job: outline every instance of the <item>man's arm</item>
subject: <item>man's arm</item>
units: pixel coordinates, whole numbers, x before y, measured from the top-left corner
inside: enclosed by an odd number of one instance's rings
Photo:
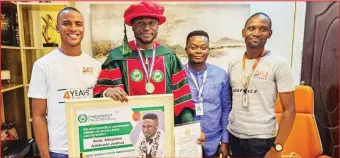
[[[46,116],[47,100],[45,99],[38,99],[32,98],[32,107],[33,127],[35,138],[36,143],[37,143],[40,154],[42,158],[48,158],[50,157],[49,152],[48,130],[46,120]]]
[[[295,86],[292,74],[291,69],[288,63],[284,63],[280,65],[279,65],[277,69],[275,74],[275,78],[279,95],[282,107],[283,112],[281,120],[279,123],[279,127],[277,135],[274,143],[280,143],[283,147],[291,131],[295,118],[295,101],[294,94]],[[277,157],[279,157],[279,153],[273,148],[271,148],[271,150],[266,154],[266,158]]]
[[[227,144],[229,141],[228,137],[228,133],[226,129],[228,122],[229,115],[231,108],[231,102],[230,83],[230,79],[228,75],[226,73],[225,75],[225,81],[222,87],[221,96],[221,104],[222,112],[220,122],[221,127],[222,131],[221,145],[221,149],[220,151],[224,157],[228,155],[228,148]]]
[[[31,99],[32,103],[31,108],[32,106],[32,118],[33,122],[32,123],[35,137],[41,157],[44,158],[48,158],[50,157],[49,152],[49,140],[47,123],[46,118],[47,103],[48,87],[49,87],[48,80],[49,80],[48,75],[48,65],[38,61],[34,63],[28,92],[28,97]]]
[[[178,57],[174,54],[173,55],[169,64],[172,70],[171,74],[172,74],[171,82],[172,86],[172,90],[174,98],[174,103],[175,109],[174,107],[175,115],[175,124],[178,124],[187,122],[194,121],[195,114],[194,110],[195,108],[194,104],[192,100],[191,91],[188,82],[187,76],[182,64],[181,63]]]
[[[287,62],[285,62],[278,66],[275,76],[278,91],[282,107],[283,113],[281,120],[279,124],[279,127],[275,143],[279,143],[282,145],[284,145],[291,131],[294,122],[295,116],[295,100],[294,96],[295,86],[290,66]]]
[[[110,97],[116,101],[127,102],[127,95],[125,91],[124,92],[124,87],[122,79],[122,75],[121,70],[117,62],[113,61],[112,61],[108,58],[106,62],[102,65],[102,70],[98,76],[98,80],[93,90],[94,97]]]
[[[279,95],[283,111],[282,117],[280,122],[279,125],[278,133],[276,138],[275,143],[279,143],[283,145],[284,145],[291,131],[295,118],[295,107],[294,92],[286,92],[284,93],[279,93]]]

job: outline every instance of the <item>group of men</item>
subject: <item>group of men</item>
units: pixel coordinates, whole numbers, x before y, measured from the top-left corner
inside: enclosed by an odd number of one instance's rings
[[[82,15],[77,9],[70,7],[65,8],[58,13],[56,30],[60,33],[62,43],[60,48],[53,51],[38,60],[34,63],[28,96],[32,99],[33,126],[36,140],[42,158],[55,157],[68,157],[68,148],[66,128],[65,99],[101,97],[110,97],[115,100],[123,102],[128,102],[127,96],[173,93],[174,99],[174,118],[175,124],[179,124],[192,121],[199,121],[205,137],[199,138],[197,143],[202,144],[203,148],[203,157],[228,157],[255,157],[278,158],[292,127],[295,118],[294,87],[293,79],[290,67],[286,61],[265,49],[266,41],[272,34],[270,17],[264,13],[257,13],[248,18],[242,31],[242,36],[246,44],[246,51],[243,56],[232,60],[229,64],[227,71],[211,64],[206,63],[209,53],[209,35],[205,31],[199,30],[191,32],[187,36],[185,49],[188,57],[188,64],[183,65],[174,52],[155,41],[158,33],[158,27],[165,22],[164,7],[154,3],[144,1],[126,8],[124,16],[124,25],[131,25],[136,39],[128,42],[125,31],[124,44],[110,51],[106,61],[102,65],[80,49],[84,33],[84,20]],[[283,109],[283,116],[277,128],[275,113],[275,104],[278,93]],[[82,96],[73,96],[71,91],[83,90],[90,91]],[[143,129],[144,135],[148,135],[149,138],[154,137],[157,132],[149,133]],[[145,157],[160,156],[156,154],[145,153]],[[150,115],[144,119],[159,120]],[[150,151],[145,144],[142,151]],[[141,142],[149,141],[146,139]]]

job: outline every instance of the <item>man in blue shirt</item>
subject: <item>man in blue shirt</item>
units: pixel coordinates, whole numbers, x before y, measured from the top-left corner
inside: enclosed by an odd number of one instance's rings
[[[224,70],[216,66],[206,63],[209,51],[209,37],[206,32],[200,30],[194,31],[188,34],[186,41],[186,50],[188,57],[188,63],[185,67],[188,78],[188,82],[191,90],[193,100],[195,104],[196,113],[195,120],[200,122],[201,127],[206,136],[205,142],[203,145],[203,157],[219,157],[220,153],[226,158],[228,154],[228,134],[226,128],[228,121],[229,114],[231,109],[230,82],[229,77]]]

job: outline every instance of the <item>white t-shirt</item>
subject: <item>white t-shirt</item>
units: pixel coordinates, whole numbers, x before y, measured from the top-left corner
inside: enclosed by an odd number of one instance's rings
[[[69,99],[92,98],[93,94],[92,89],[96,82],[101,69],[101,64],[84,52],[79,56],[68,56],[59,51],[59,49],[55,49],[43,57],[39,59],[34,63],[32,73],[28,94],[29,98],[47,99],[47,121],[49,141],[49,150],[53,152],[68,154],[68,143],[66,126],[65,103],[65,99]]]
[[[241,56],[230,62],[228,73],[230,73],[232,92],[232,109],[229,118],[229,123],[227,127],[228,131],[235,136],[242,139],[248,139],[253,138],[264,139],[276,137],[277,128],[276,124],[275,105],[278,92],[288,92],[296,90],[290,66],[283,58],[276,56],[269,51],[268,54],[261,58],[250,80],[250,84],[247,90],[248,100],[248,107],[243,107],[242,104],[243,95],[242,72],[242,56]],[[245,70],[245,76],[248,76],[256,59],[246,59]]]

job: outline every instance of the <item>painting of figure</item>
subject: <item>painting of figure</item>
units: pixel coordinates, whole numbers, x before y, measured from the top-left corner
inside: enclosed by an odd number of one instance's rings
[[[209,33],[210,39],[210,49],[208,62],[215,64],[223,68],[226,68],[227,62],[235,55],[239,55],[244,53],[245,47],[241,33],[244,24],[250,13],[250,4],[228,4],[224,2],[159,2],[164,6],[165,10],[166,21],[161,27],[160,25],[156,40],[170,49],[182,60],[183,64],[185,64],[187,59],[185,50],[186,42],[186,37],[188,33],[194,30],[203,30]],[[104,62],[108,54],[109,50],[119,46],[123,44],[124,30],[123,14],[125,10],[132,2],[116,2],[118,3],[102,4],[91,4],[91,21],[92,43],[93,57],[100,61]],[[126,26],[128,40],[134,40],[133,32],[130,26]]]

